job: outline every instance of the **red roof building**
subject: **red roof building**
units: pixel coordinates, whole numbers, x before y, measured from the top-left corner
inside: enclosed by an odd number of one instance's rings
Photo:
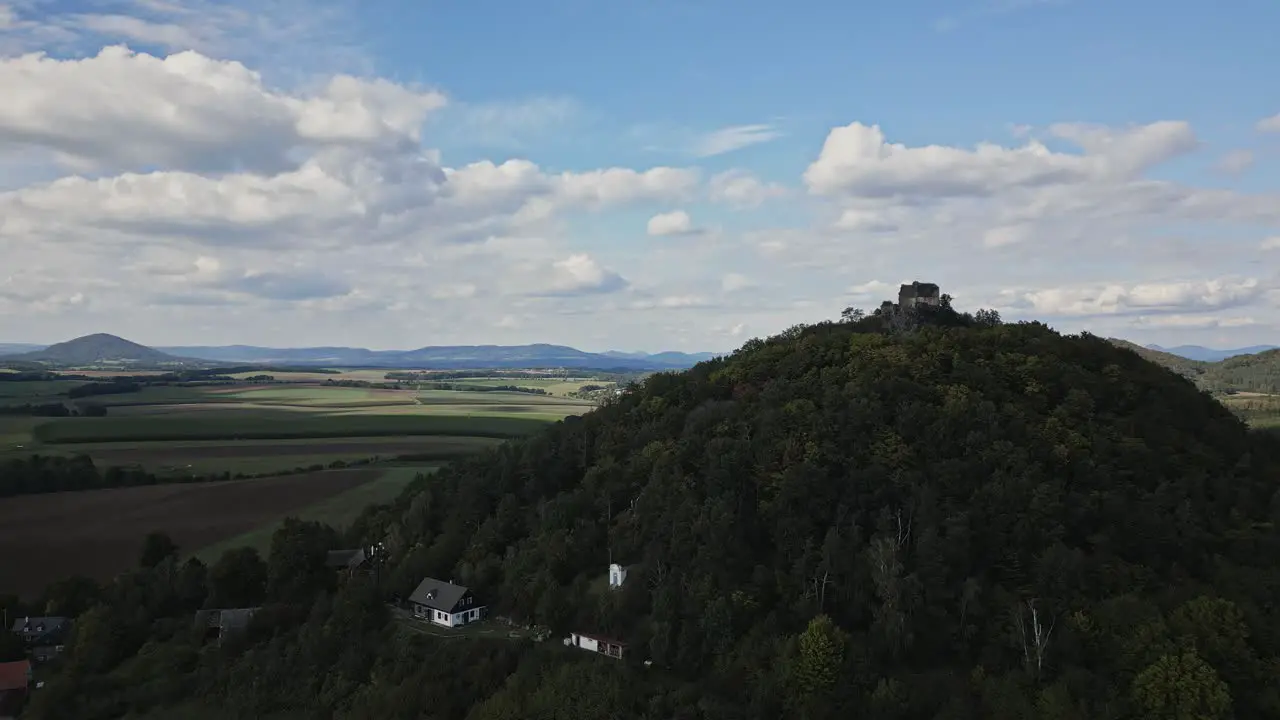
[[[0,716],[6,716],[16,714],[25,700],[30,685],[32,681],[32,670],[30,660],[0,663]]]

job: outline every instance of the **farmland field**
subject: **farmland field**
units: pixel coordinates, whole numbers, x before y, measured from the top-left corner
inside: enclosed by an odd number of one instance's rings
[[[0,592],[37,593],[50,582],[76,573],[104,580],[134,565],[145,533],[155,530],[166,532],[186,551],[193,551],[241,535],[301,509],[379,479],[387,470],[359,469],[215,483],[178,484],[21,496],[0,501],[0,556],[9,559],[0,564]]]
[[[89,454],[101,465],[138,464],[154,472],[258,474],[367,458],[412,455],[444,460],[533,432],[548,422],[589,411],[594,406],[577,399],[512,392],[477,392],[349,387],[314,382],[292,384],[185,386],[148,386],[138,392],[95,396],[88,400],[108,407],[108,417],[44,418],[0,415],[0,459],[31,454]],[[54,402],[78,381],[0,384],[13,400],[0,397],[0,404],[31,402],[33,398]]]
[[[1218,397],[1223,403],[1252,425],[1256,427],[1280,427],[1280,395],[1250,392],[1241,392],[1230,395],[1225,395]]]
[[[429,473],[435,470],[435,466],[385,468],[375,479],[346,491],[318,501],[289,514],[302,520],[323,522],[341,531],[351,524],[365,507],[375,504],[392,502],[420,473]],[[265,556],[269,552],[272,535],[283,523],[282,517],[267,522],[249,531],[199,549],[193,554],[207,564],[215,562],[227,550],[239,547],[254,547]]]
[[[288,514],[345,526],[369,503],[390,501],[423,470],[537,431],[548,423],[592,410],[593,403],[564,396],[499,391],[419,390],[405,383],[400,389],[343,386],[316,380],[384,381],[385,370],[332,374],[318,373],[289,382],[146,386],[137,392],[98,395],[74,400],[65,394],[85,380],[0,383],[0,406],[58,402],[76,410],[83,403],[106,407],[107,417],[40,417],[0,414],[0,461],[39,455],[89,455],[99,467],[137,465],[157,475],[217,476],[295,474],[211,483],[186,483],[10,497],[0,501],[0,557],[22,559],[17,562],[0,562],[0,592],[38,593],[48,582],[77,573],[104,580],[133,565],[146,532],[167,531],[185,553],[212,560],[225,548],[245,544],[265,549],[277,524]],[[568,393],[583,383],[559,378],[478,378],[473,385],[521,385]],[[298,469],[378,458],[379,464],[321,472],[294,472]],[[409,455],[413,463],[387,461]],[[470,380],[449,381],[461,387]]]

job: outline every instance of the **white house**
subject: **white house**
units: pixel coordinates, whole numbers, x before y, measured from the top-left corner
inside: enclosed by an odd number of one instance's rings
[[[626,649],[626,644],[620,641],[582,633],[572,633],[563,641],[564,645],[602,654],[612,658],[622,659]]]
[[[619,564],[612,562],[609,566],[609,586],[612,588],[620,588],[625,581],[627,574],[627,569]]]
[[[486,614],[486,606],[479,605],[470,590],[464,586],[431,578],[425,578],[409,597],[409,603],[415,616],[444,627],[457,627],[481,620]]]

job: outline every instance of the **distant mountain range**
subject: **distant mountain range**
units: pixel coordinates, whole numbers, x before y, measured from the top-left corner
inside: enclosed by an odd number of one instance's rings
[[[1158,351],[1180,356],[1188,359],[1206,362],[1217,362],[1232,357],[1243,355],[1249,355],[1276,349],[1280,346],[1270,345],[1259,345],[1229,350],[1218,350],[1196,345],[1183,345],[1167,348],[1152,344],[1145,347]]]
[[[113,362],[139,365],[196,364],[242,364],[423,369],[471,369],[565,368],[635,370],[670,370],[687,368],[719,354],[664,352],[654,354],[619,352],[591,353],[564,346],[545,344],[510,346],[489,345],[473,346],[431,346],[405,351],[380,351],[345,347],[271,348],[241,345],[227,346],[190,346],[149,348],[112,335],[96,334],[46,347],[23,345],[0,345],[0,359],[73,366]]]

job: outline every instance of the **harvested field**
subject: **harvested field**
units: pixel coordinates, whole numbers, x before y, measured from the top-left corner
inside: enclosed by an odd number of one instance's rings
[[[46,444],[206,440],[237,440],[437,435],[509,438],[527,435],[545,426],[542,420],[500,416],[470,417],[455,415],[301,415],[286,422],[263,418],[256,419],[202,415],[193,416],[144,416],[113,418],[75,418],[55,419],[36,426],[32,432],[34,439]]]
[[[144,535],[154,530],[165,531],[187,552],[245,533],[297,510],[381,477],[385,470],[357,469],[262,479],[210,483],[165,485],[24,496],[0,500],[0,558],[0,593],[15,592],[29,597],[38,594],[50,582],[78,573],[104,581],[135,565]]]
[[[393,502],[419,474],[430,474],[436,470],[437,466],[423,465],[383,469],[380,477],[350,490],[328,497],[289,514],[302,520],[323,522],[339,530],[345,530],[368,505]],[[208,564],[216,561],[227,550],[238,547],[253,547],[265,555],[269,551],[272,534],[283,524],[283,518],[278,518],[252,530],[198,550],[194,555]]]
[[[436,453],[447,455],[454,453],[466,453],[502,442],[493,438],[447,437],[426,437],[418,438],[398,438],[378,443],[379,439],[305,442],[255,442],[194,444],[151,443],[140,445],[76,448],[77,452],[85,452],[96,460],[109,465],[145,464],[169,461],[250,457],[303,456],[322,454],[358,458],[376,455],[389,457],[401,455]]]

